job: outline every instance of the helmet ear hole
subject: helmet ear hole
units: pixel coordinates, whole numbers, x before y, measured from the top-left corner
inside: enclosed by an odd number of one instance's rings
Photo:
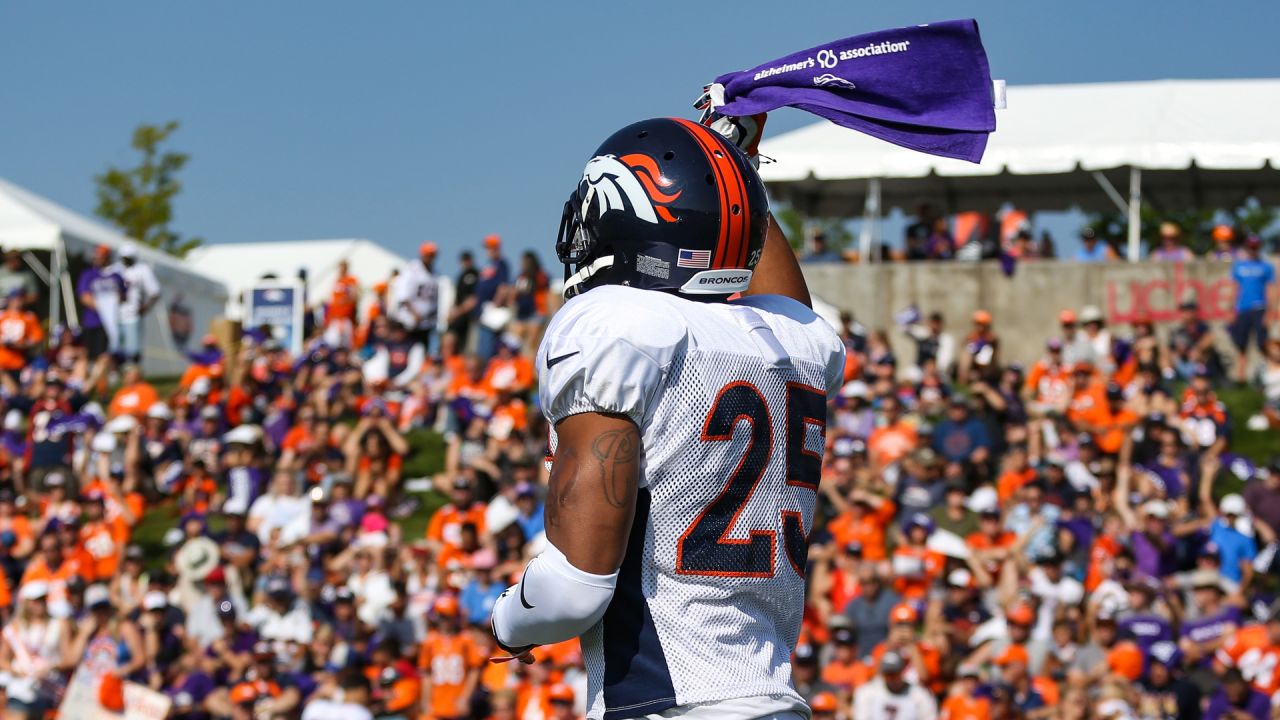
[[[731,213],[736,216],[740,214],[741,210],[740,205],[734,204],[731,208]]]
[[[666,151],[663,156],[663,159],[669,161],[675,159],[675,153],[671,151]]]

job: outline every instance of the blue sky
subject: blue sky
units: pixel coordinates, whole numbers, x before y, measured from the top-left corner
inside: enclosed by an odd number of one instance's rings
[[[176,209],[175,229],[219,242],[365,236],[405,254],[426,238],[439,242],[448,258],[489,232],[501,233],[512,248],[536,247],[548,259],[562,204],[594,146],[616,128],[641,117],[693,113],[688,105],[705,80],[832,39],[893,26],[964,17],[978,18],[995,75],[1017,84],[1156,79],[1280,76],[1274,29],[1280,25],[1280,2],[838,2],[768,3],[562,2],[526,3],[355,2],[5,2],[0,10],[0,176],[86,214],[94,205],[91,177],[110,163],[130,163],[129,134],[138,122],[182,121],[172,145],[193,155]],[[813,116],[783,110],[770,119],[774,133],[809,123]]]

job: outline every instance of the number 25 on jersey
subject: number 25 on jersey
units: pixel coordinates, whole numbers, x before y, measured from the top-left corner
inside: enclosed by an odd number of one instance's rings
[[[762,393],[749,382],[733,382],[721,389],[706,419],[701,438],[705,442],[730,442],[739,421],[748,423],[750,435],[745,451],[721,491],[682,534],[678,542],[676,568],[678,574],[723,577],[769,578],[774,576],[778,529],[750,528],[747,539],[733,539],[728,537],[768,468],[774,447],[770,409]],[[794,382],[787,384],[785,453],[786,465],[785,485],[817,491],[821,472],[821,454],[805,448],[808,426],[818,427],[820,438],[825,431],[826,395],[817,388]],[[785,551],[795,573],[803,578],[807,559],[808,541],[800,511],[780,510],[779,520]]]

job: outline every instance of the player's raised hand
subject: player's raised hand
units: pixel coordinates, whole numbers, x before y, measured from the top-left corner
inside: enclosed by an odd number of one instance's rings
[[[705,85],[694,107],[702,112],[699,121],[721,135],[744,152],[753,165],[759,167],[758,148],[767,117],[765,113],[748,116],[734,117],[721,114],[714,109],[723,103],[723,86],[716,84]]]

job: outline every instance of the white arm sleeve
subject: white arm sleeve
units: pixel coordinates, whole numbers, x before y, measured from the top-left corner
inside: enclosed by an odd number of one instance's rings
[[[492,618],[494,636],[504,648],[514,649],[558,643],[581,635],[593,626],[604,614],[612,598],[618,575],[617,571],[608,575],[591,574],[573,567],[559,550],[548,542],[544,551],[529,562],[519,584],[507,589],[495,603]]]

